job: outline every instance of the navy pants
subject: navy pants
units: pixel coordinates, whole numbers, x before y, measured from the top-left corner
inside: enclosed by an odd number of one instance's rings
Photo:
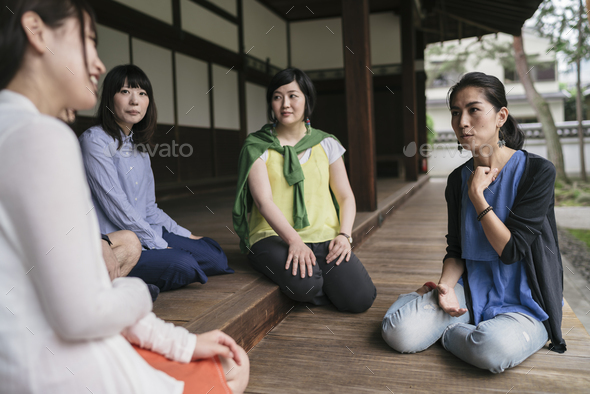
[[[143,251],[138,262],[128,275],[132,277],[139,277],[147,283],[156,285],[161,291],[165,291],[179,288],[194,282],[206,283],[209,276],[232,273],[234,272],[228,265],[227,257],[220,246],[215,240],[206,237],[196,240],[170,233],[164,229],[162,237],[172,249],[155,249]]]

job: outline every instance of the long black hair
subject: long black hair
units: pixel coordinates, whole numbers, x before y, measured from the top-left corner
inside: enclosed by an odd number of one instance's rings
[[[288,68],[277,73],[272,79],[267,89],[266,97],[267,101],[267,118],[273,123],[277,122],[272,109],[272,100],[275,90],[282,86],[290,83],[296,81],[305,97],[306,103],[304,114],[304,118],[308,118],[312,115],[316,100],[316,90],[310,78],[302,70],[295,68]]]
[[[130,88],[140,88],[146,91],[149,100],[149,104],[145,115],[141,121],[134,125],[133,130],[132,142],[136,145],[138,150],[144,151],[144,145],[151,145],[153,137],[157,129],[157,110],[153,94],[152,86],[146,74],[137,66],[128,64],[114,67],[106,76],[102,85],[101,102],[96,114],[96,124],[102,126],[103,130],[115,140],[118,141],[118,150],[122,145],[121,127],[117,124],[113,110],[114,106],[114,97],[125,84],[126,80]]]
[[[5,88],[14,77],[22,65],[23,60],[28,41],[25,31],[21,24],[22,15],[30,10],[37,13],[46,25],[53,29],[61,27],[67,18],[74,17],[78,19],[80,26],[80,34],[85,65],[88,70],[86,54],[85,25],[84,13],[89,14],[92,31],[96,32],[94,12],[86,0],[2,0],[0,12],[0,60],[0,90]]]
[[[482,89],[486,100],[492,104],[496,113],[502,108],[507,106],[507,100],[504,86],[499,79],[494,76],[479,72],[471,72],[466,74],[454,85],[450,89],[447,96],[447,103],[450,108],[457,93],[467,87],[473,87]],[[517,121],[509,114],[506,121],[500,129],[501,135],[509,148],[518,150],[523,148],[525,136]]]

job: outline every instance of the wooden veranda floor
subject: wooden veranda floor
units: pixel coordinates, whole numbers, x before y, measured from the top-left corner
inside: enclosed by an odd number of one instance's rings
[[[427,392],[496,393],[590,393],[590,337],[567,304],[564,308],[563,331],[569,350],[561,355],[544,348],[518,366],[498,375],[472,367],[445,351],[438,343],[422,353],[410,355],[396,353],[385,344],[380,335],[381,320],[389,306],[393,303],[399,294],[413,291],[425,282],[438,280],[445,248],[446,220],[446,208],[444,198],[444,183],[429,182],[401,207],[355,251],[367,269],[378,289],[378,296],[372,308],[363,314],[338,313],[332,306],[317,307],[300,303],[250,351],[251,377],[247,393],[423,393]]]
[[[169,199],[159,202],[159,206],[181,225],[189,229],[196,235],[204,235],[217,240],[226,252],[230,266],[235,270],[234,274],[210,277],[208,283],[203,285],[196,283],[181,289],[160,294],[154,305],[154,312],[160,317],[197,333],[220,328],[235,338],[238,343],[248,350],[258,343],[270,329],[281,321],[295,304],[280,292],[277,286],[249,266],[246,256],[239,252],[239,240],[233,229],[231,212],[235,195],[234,191],[228,188],[206,193],[199,193],[197,189],[193,189],[180,198]],[[427,178],[423,178],[418,182],[406,182],[391,178],[378,180],[378,196],[380,211],[369,213],[358,213],[352,234],[357,244],[370,235],[373,228],[378,227],[381,221],[380,212],[386,217],[386,211],[394,212],[393,205],[398,205],[412,195]]]

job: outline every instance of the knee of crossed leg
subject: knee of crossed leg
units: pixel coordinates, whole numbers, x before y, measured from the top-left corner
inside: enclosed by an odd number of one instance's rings
[[[171,260],[167,270],[167,278],[170,283],[165,290],[169,290],[182,287],[195,281],[197,276],[195,266],[197,263],[190,253],[173,249],[174,253],[170,257]]]
[[[403,353],[415,353],[422,350],[423,340],[416,332],[416,325],[408,318],[403,319],[397,311],[392,314],[385,316],[382,322],[382,337],[389,346],[398,352]]]
[[[520,347],[516,344],[505,337],[500,337],[496,335],[490,335],[491,333],[476,329],[469,337],[467,341],[473,364],[479,368],[488,370],[494,373],[501,373],[507,368],[513,366],[515,362],[519,362],[522,360],[516,360]]]
[[[130,259],[135,261],[139,260],[142,250],[142,246],[140,241],[135,233],[131,231],[127,230],[122,230],[121,233],[122,245],[127,249],[127,255]]]

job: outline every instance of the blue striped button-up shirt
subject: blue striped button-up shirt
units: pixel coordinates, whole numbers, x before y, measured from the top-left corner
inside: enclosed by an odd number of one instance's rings
[[[105,234],[120,230],[132,230],[138,237],[145,249],[164,249],[169,245],[162,237],[162,227],[175,234],[188,237],[192,232],[180,226],[156,205],[155,198],[155,184],[149,156],[146,152],[139,152],[133,145],[131,140],[132,132],[126,137],[122,132],[123,144],[118,150],[118,143],[99,126],[94,126],[83,133],[79,138],[88,182],[92,193],[92,198],[99,222],[101,232]]]

